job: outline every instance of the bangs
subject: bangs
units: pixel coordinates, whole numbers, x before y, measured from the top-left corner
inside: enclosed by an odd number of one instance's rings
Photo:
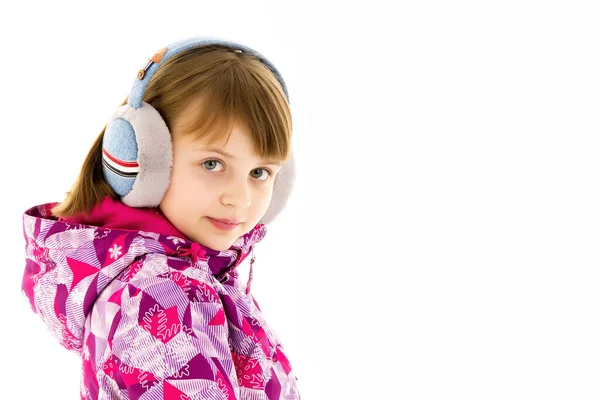
[[[194,135],[194,139],[204,138],[211,144],[225,139],[229,139],[236,121],[246,126],[255,148],[255,157],[282,162],[287,161],[291,154],[292,123],[287,100],[281,86],[270,70],[263,64],[248,54],[238,53],[239,57],[252,57],[244,63],[231,62],[193,97],[199,100],[196,107],[190,110],[192,117],[187,119],[188,123],[180,128],[183,135]],[[253,68],[248,68],[248,63]]]

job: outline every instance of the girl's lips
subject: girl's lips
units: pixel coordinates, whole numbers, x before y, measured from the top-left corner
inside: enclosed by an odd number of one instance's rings
[[[215,218],[209,217],[210,218],[217,221],[229,224],[239,224],[240,222],[236,220],[232,220],[226,219]]]
[[[220,220],[217,220],[210,217],[207,217],[212,224],[219,229],[224,230],[232,230],[239,226],[239,223],[233,224],[227,223]]]

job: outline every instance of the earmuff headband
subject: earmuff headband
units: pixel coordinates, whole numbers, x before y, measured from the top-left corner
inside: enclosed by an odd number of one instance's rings
[[[201,37],[199,38],[191,38],[182,40],[174,43],[160,50],[151,57],[145,67],[139,71],[128,99],[128,105],[133,108],[136,109],[141,107],[144,93],[151,78],[162,64],[171,57],[185,50],[203,45],[223,45],[254,55],[271,70],[281,84],[289,104],[289,97],[286,85],[280,73],[272,63],[262,55],[250,48],[241,44],[236,43],[211,37]]]

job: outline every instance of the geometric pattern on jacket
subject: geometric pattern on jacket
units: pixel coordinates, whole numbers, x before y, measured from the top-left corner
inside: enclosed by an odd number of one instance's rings
[[[48,203],[31,207],[23,215],[23,231],[26,242],[26,263],[22,289],[31,306],[62,346],[80,355],[82,363],[80,390],[82,399],[198,399],[231,400],[300,399],[297,382],[280,340],[264,319],[257,302],[240,281],[235,267],[245,259],[254,244],[262,240],[267,229],[262,223],[240,238],[227,251],[216,251],[184,238],[152,232],[136,231],[62,222],[51,216],[50,209],[57,203]]]

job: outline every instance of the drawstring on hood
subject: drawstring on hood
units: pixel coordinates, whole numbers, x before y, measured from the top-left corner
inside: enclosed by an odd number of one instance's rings
[[[207,252],[198,242],[192,242],[189,247],[178,246],[176,251],[181,256],[189,256],[194,263],[201,261],[208,262]],[[232,276],[237,279],[238,275],[234,270],[248,255],[243,253],[237,257],[235,262],[230,268],[216,276],[220,283],[224,283],[228,281],[231,275]],[[255,250],[253,245],[250,248],[252,255],[250,262],[250,267],[249,276],[246,287],[246,294],[250,294],[250,287],[253,275],[253,265],[255,258]]]
[[[181,256],[186,256],[190,255],[193,262],[195,263],[200,259],[204,260],[202,261],[207,261],[206,254],[206,253],[202,248],[197,242],[193,242],[190,248],[181,249],[181,246],[178,247],[177,250]]]

